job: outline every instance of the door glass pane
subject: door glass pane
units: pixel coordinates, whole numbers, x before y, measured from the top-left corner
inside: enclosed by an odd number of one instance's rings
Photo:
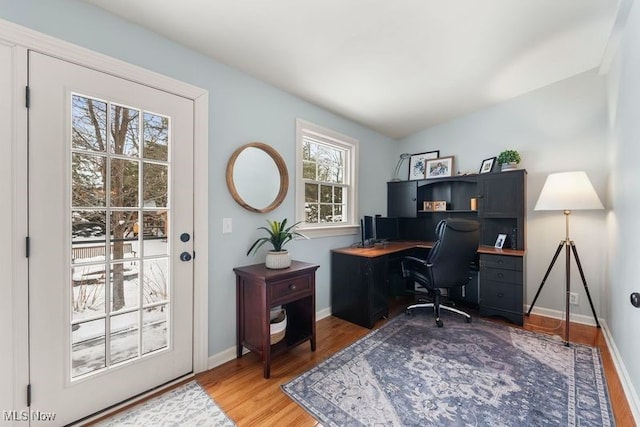
[[[106,152],[106,136],[107,122],[106,117],[107,103],[102,101],[78,95],[72,95],[72,148],[80,150]]]
[[[115,364],[138,356],[138,349],[139,341],[138,336],[139,312],[135,311],[129,313],[113,316],[110,323],[111,331],[110,341],[111,353],[111,363]]]
[[[146,305],[169,300],[168,275],[168,258],[164,258],[160,259],[147,260],[144,265],[143,302]]]
[[[72,347],[72,378],[101,369],[106,366],[105,321],[104,319],[95,320],[71,325]]]
[[[166,207],[168,200],[168,167],[165,165],[144,162],[144,175],[143,198],[144,202],[143,206],[147,208],[162,207]]]
[[[72,290],[71,294],[72,314],[72,322],[105,314],[105,264],[92,264],[72,268]]]
[[[104,207],[106,204],[106,182],[105,178],[106,160],[106,156],[93,155],[74,153],[72,157],[72,207]]]
[[[131,262],[115,263],[111,264],[111,270],[110,293],[111,297],[110,304],[110,311],[115,312],[127,309],[137,308],[139,304],[139,264],[136,260]]]
[[[97,210],[93,211],[87,210],[74,210],[71,212],[72,220],[72,234],[71,238],[72,248],[72,263],[97,262],[106,260],[106,212],[103,210]]]
[[[138,211],[111,211],[111,260],[129,259],[138,256],[139,249],[138,236]]]
[[[143,117],[144,141],[144,149],[143,153],[145,159],[168,161],[168,146],[169,142],[168,138],[169,126],[169,119],[166,117],[150,113],[144,113]]]
[[[142,353],[145,354],[168,347],[167,321],[169,313],[168,305],[161,305],[143,310],[142,349]]]
[[[155,211],[151,212],[143,212],[143,240],[144,256],[167,255],[168,253],[168,237],[167,233],[168,221],[168,212],[166,211],[162,212]]]
[[[139,207],[138,199],[139,187],[138,179],[139,173],[139,162],[112,158],[111,161],[111,207]]]
[[[124,107],[116,105],[111,105],[111,135],[110,142],[112,154],[136,157],[139,155],[139,139],[140,123],[139,125],[140,114],[139,110]]]

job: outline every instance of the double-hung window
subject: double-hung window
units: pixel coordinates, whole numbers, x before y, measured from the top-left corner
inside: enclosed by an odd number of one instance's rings
[[[351,234],[357,233],[358,225],[356,218],[357,207],[356,203],[357,193],[356,176],[358,140],[297,118],[296,123],[296,220],[304,222],[297,228],[310,237],[318,237]]]

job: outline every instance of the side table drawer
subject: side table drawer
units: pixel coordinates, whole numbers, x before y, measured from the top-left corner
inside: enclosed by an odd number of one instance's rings
[[[505,283],[493,281],[486,281],[481,283],[480,296],[480,305],[514,312],[522,312],[522,293],[523,291],[521,286]]]
[[[298,277],[283,281],[275,282],[270,286],[271,300],[272,304],[278,304],[285,303],[291,300],[294,300],[305,294],[311,294],[312,288],[308,277]]]

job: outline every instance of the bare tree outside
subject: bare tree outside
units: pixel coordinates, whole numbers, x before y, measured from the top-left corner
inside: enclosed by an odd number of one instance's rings
[[[342,222],[347,221],[344,215],[345,187],[344,179],[346,155],[346,151],[311,139],[305,139],[303,145],[303,178],[305,182],[305,206],[307,223]]]
[[[73,96],[72,103],[73,116],[72,131],[72,204],[74,211],[74,232],[79,232],[99,238],[101,231],[104,235],[109,230],[109,242],[104,242],[111,252],[111,260],[125,259],[125,242],[138,239],[137,235],[145,226],[140,217],[140,208],[149,203],[159,207],[167,208],[168,168],[165,164],[155,164],[153,160],[166,162],[168,154],[168,118],[81,96]],[[126,306],[124,287],[124,263],[112,263],[107,277],[111,277],[111,311],[117,311]],[[141,137],[143,141],[144,158],[152,162],[141,161]],[[140,192],[140,173],[143,173],[143,186]],[[110,218],[106,218],[107,206],[111,207]],[[107,131],[107,113],[110,125]],[[166,214],[164,227],[166,232]]]

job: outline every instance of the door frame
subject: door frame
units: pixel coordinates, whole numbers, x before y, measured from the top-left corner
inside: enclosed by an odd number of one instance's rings
[[[198,256],[194,257],[193,342],[193,369],[195,374],[208,369],[208,263],[209,258],[208,225],[208,91],[192,85],[93,51],[10,22],[0,18],[0,41],[14,47],[14,83],[13,115],[7,119],[13,136],[10,144],[0,145],[0,159],[6,159],[12,175],[12,194],[0,194],[1,200],[10,200],[10,209],[0,217],[0,227],[12,236],[9,242],[0,242],[0,255],[7,255],[11,261],[10,270],[3,276],[12,278],[11,289],[7,290],[12,299],[13,315],[8,337],[13,345],[13,365],[8,367],[0,367],[2,373],[12,373],[14,386],[13,409],[18,410],[26,409],[26,387],[29,383],[28,308],[28,264],[25,255],[25,239],[28,234],[27,213],[27,168],[15,166],[27,164],[27,144],[28,112],[25,106],[25,87],[27,83],[27,50],[32,50],[89,68],[192,100],[194,105],[194,251]]]

